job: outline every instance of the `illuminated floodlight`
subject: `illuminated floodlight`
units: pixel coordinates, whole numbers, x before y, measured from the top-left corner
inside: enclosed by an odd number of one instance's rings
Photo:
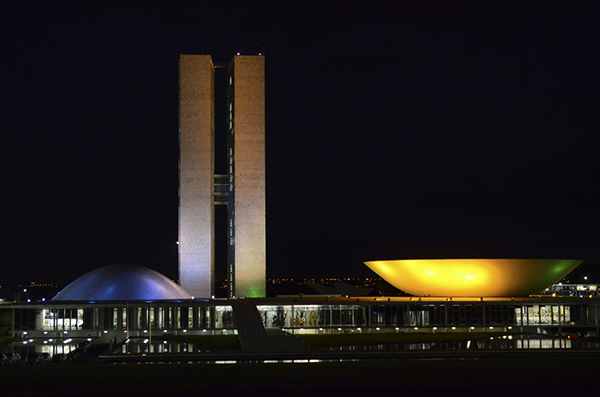
[[[183,331],[184,333],[187,332],[187,329],[184,329]]]
[[[450,328],[453,330],[454,330],[457,328],[454,326]]]
[[[556,283],[578,266],[583,261],[567,259],[413,259],[407,260],[372,261],[364,263],[393,286],[414,296],[461,297],[520,297],[527,296],[543,290],[549,286]]]
[[[414,327],[414,330],[418,330],[419,328],[418,327]]]
[[[431,329],[436,330],[437,330],[437,327],[434,327]]]
[[[378,327],[375,329],[378,331],[381,329]]]

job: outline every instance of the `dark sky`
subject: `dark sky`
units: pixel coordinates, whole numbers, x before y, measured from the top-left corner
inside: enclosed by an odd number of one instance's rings
[[[460,1],[353,2],[291,1],[134,2],[120,1],[6,1],[0,7],[1,167],[0,282],[35,281],[69,281],[96,267],[114,263],[135,263],[153,268],[173,278],[177,277],[178,134],[178,54],[207,53],[218,62],[228,62],[234,54],[266,53],[267,151],[267,240],[269,277],[321,277],[370,275],[362,261],[379,259],[461,257],[516,257],[577,258],[600,264],[600,150],[598,97],[600,61],[600,8],[592,1]]]

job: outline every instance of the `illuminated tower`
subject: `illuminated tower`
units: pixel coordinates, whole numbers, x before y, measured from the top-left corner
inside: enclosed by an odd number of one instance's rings
[[[228,256],[229,294],[239,296],[265,296],[266,262],[266,210],[265,157],[265,85],[264,56],[235,56],[228,68],[228,123],[229,187],[230,191],[228,211],[229,217],[229,252]]]
[[[265,297],[266,262],[266,203],[265,180],[265,103],[264,56],[235,56],[227,67],[227,105],[227,143],[228,167],[227,174],[215,175],[214,156],[215,118],[214,113],[215,99],[215,67],[209,55],[180,55],[179,75],[180,196],[179,213],[179,276],[181,286],[194,297],[209,297],[214,295],[215,247],[214,205],[228,205],[228,257],[227,268],[229,296]]]
[[[179,65],[179,136],[180,144],[179,177],[180,184],[179,193],[179,276],[180,284],[190,295],[200,297],[211,297],[214,293],[214,174],[214,66],[209,55],[181,55]]]

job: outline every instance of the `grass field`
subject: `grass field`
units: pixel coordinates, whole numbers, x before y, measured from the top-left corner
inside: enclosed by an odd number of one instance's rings
[[[452,358],[425,354],[420,359],[399,356],[392,360],[379,360],[297,363],[243,363],[227,364],[205,363],[186,363],[183,355],[180,363],[83,364],[79,363],[7,366],[0,368],[0,396],[6,396],[106,396],[127,396],[198,395],[202,392],[223,395],[270,395],[284,396],[317,395],[338,396],[401,395],[411,393],[422,396],[511,396],[515,395],[544,396],[566,393],[572,395],[597,392],[600,388],[600,354],[595,352],[551,351],[534,350],[514,352],[508,355],[498,352],[484,356],[465,353]],[[497,335],[489,333],[479,335],[475,333],[434,334],[428,333],[380,333],[364,334],[301,335],[302,340],[315,351],[335,346],[387,343],[445,342],[470,339],[478,336],[486,338]],[[241,351],[237,337],[232,335],[204,336],[166,336],[173,341],[193,343],[212,351]]]
[[[437,395],[478,396],[512,396],[516,395],[539,396],[545,395],[591,393],[599,387],[597,377],[600,363],[597,355],[572,356],[558,353],[540,357],[523,354],[522,358],[403,360],[316,363],[306,364],[197,364],[68,364],[4,367],[0,369],[0,383],[3,396],[81,395],[92,396],[124,396],[199,395],[204,392],[220,395],[277,396],[321,395],[334,396],[403,395],[411,392],[421,396]]]

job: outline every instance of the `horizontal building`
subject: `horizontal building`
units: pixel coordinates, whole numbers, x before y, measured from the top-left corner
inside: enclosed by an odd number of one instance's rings
[[[387,298],[359,297],[314,298],[305,296],[301,298],[269,298],[240,300],[255,306],[265,329],[281,329],[293,333],[335,332],[341,330],[349,330],[367,332],[376,328],[407,331],[414,329],[448,331],[454,329],[484,331],[490,327],[499,328],[518,327],[549,331],[565,331],[570,329],[599,331],[600,301],[594,298],[560,298],[546,297],[479,299],[391,297]],[[69,302],[53,301],[42,303],[13,303],[0,305],[0,329],[2,334],[21,338],[24,332],[28,337],[88,335],[100,337],[106,332],[121,339],[127,332],[130,336],[143,336],[144,331],[175,333],[183,332],[215,334],[225,332],[235,333],[237,329],[233,307],[238,300],[199,300],[87,302]]]

